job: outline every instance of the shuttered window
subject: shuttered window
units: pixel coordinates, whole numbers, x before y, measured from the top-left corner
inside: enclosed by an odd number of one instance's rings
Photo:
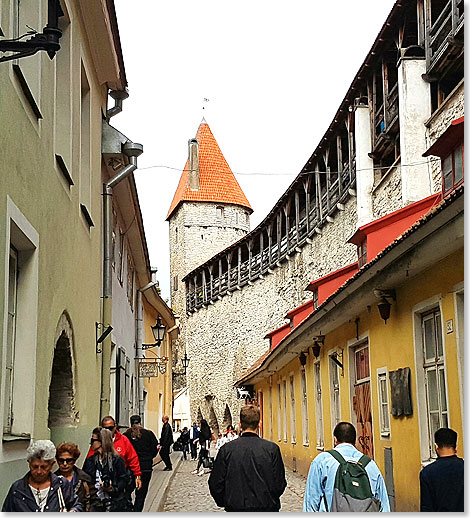
[[[447,391],[446,384],[441,322],[441,317],[440,310],[436,309],[426,314],[422,315],[422,336],[423,340],[424,374],[426,394],[427,413],[429,440],[429,450],[432,457],[436,456],[434,449],[434,434],[436,430],[442,427],[448,427]]]

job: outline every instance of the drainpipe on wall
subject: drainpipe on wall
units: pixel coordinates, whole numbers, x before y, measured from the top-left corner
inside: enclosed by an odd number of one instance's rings
[[[143,151],[143,145],[127,140],[121,147],[121,152],[129,157],[129,164],[103,185],[103,213],[104,221],[103,230],[104,234],[103,239],[104,246],[103,277],[103,322],[105,326],[111,325],[112,319],[112,203],[112,191],[115,186],[134,172],[137,168],[137,157],[141,155]],[[100,410],[101,419],[110,413],[110,377],[111,355],[111,334],[103,342],[102,349],[101,403]],[[122,136],[118,131],[108,125],[111,130]],[[104,147],[107,143],[104,138],[103,145]]]
[[[152,281],[142,288],[137,290],[137,300],[136,323],[136,349],[135,368],[137,375],[138,408],[138,413],[140,416],[144,425],[144,410],[143,387],[143,380],[138,376],[139,370],[139,360],[145,356],[142,348],[142,344],[144,341],[143,308],[142,297],[143,292],[159,284],[158,281],[153,278],[157,270],[156,268],[153,269],[151,269]]]
[[[115,101],[115,106],[107,110],[106,114],[106,118],[107,122],[114,116],[122,111],[122,102],[129,97],[129,93],[127,88],[121,91],[119,90],[113,90],[108,93]]]

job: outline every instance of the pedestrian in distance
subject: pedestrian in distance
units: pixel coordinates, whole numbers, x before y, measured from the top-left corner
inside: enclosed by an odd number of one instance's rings
[[[464,459],[457,457],[457,433],[453,430],[449,428],[440,428],[434,433],[435,449],[438,458],[432,463],[423,468],[420,474],[420,512],[464,512]]]
[[[356,431],[353,425],[347,422],[339,422],[334,429],[334,449],[318,454],[311,464],[307,480],[303,506],[304,512],[372,511],[390,512],[390,508],[388,496],[384,480],[376,463],[355,448],[356,436]]]
[[[257,434],[260,418],[260,412],[258,407],[254,405],[245,405],[240,412],[240,425],[241,435],[237,440],[226,443],[221,447],[215,460],[213,469],[209,478],[209,488],[212,496],[219,507],[224,507],[225,511],[240,512],[276,512],[280,510],[280,498],[287,485],[284,466],[280,450],[276,443],[260,438]]]
[[[56,448],[50,440],[39,440],[28,446],[26,459],[29,466],[29,470],[24,477],[13,483],[3,504],[2,512],[79,512],[85,510],[76,495],[70,482],[63,477],[59,477],[52,472],[56,454]]]
[[[116,452],[114,447],[112,431],[101,427],[98,427],[93,430],[90,444],[93,451],[93,455],[87,458],[83,466],[83,470],[91,477],[94,490],[91,493],[91,503],[90,508],[91,512],[110,512],[127,511],[131,510],[126,490],[128,482],[128,476],[123,457]]]
[[[172,465],[170,457],[170,448],[174,441],[173,438],[173,434],[171,426],[169,423],[169,418],[166,414],[162,419],[163,425],[161,433],[160,442],[160,455],[165,465],[164,471],[172,471]]]
[[[187,427],[184,427],[179,438],[182,445],[183,459],[187,461],[187,453],[189,453],[190,432],[189,431]]]
[[[150,430],[143,428],[141,424],[141,417],[138,415],[133,415],[130,419],[131,427],[123,434],[131,443],[138,456],[141,473],[141,485],[140,489],[136,490],[134,504],[134,512],[142,512],[152,475],[153,458],[157,456],[158,452],[158,441],[154,433]]]
[[[198,443],[196,440],[198,439],[199,435],[199,427],[198,427],[196,422],[194,422],[193,425],[190,430],[190,444],[191,456],[191,460],[196,460],[197,458],[197,447]]]
[[[197,469],[190,473],[203,476],[204,472],[204,467],[210,468],[209,455],[209,451],[212,433],[210,428],[206,420],[202,418],[198,439],[196,439],[200,446]]]
[[[92,478],[81,469],[76,466],[76,462],[80,455],[80,451],[77,444],[70,442],[61,442],[56,448],[56,460],[58,464],[58,470],[54,471],[57,476],[62,476],[72,484],[74,492],[77,496],[79,501],[83,506],[83,510],[90,511],[90,489]]]

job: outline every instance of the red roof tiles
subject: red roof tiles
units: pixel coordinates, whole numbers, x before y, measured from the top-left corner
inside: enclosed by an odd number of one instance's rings
[[[182,201],[198,201],[236,204],[248,208],[252,212],[251,207],[222,153],[207,123],[203,121],[199,126],[196,137],[199,144],[199,156],[200,186],[198,190],[191,190],[189,186],[189,160],[187,160],[167,216],[167,220]]]

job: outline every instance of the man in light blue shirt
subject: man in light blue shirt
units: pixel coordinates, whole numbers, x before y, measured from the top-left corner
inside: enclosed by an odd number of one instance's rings
[[[337,470],[340,464],[328,451],[318,454],[312,462],[308,475],[303,505],[303,512],[326,512],[327,508],[331,509],[335,479]],[[358,461],[363,454],[355,448],[356,436],[356,431],[354,427],[351,423],[341,422],[336,425],[333,433],[335,449],[338,452],[344,457],[346,461],[351,460]],[[384,480],[376,463],[372,459],[365,467],[367,473],[369,477],[372,493],[374,497],[381,501],[381,512],[390,512],[390,506],[387,492]],[[325,499],[326,497],[328,507],[325,508]]]

